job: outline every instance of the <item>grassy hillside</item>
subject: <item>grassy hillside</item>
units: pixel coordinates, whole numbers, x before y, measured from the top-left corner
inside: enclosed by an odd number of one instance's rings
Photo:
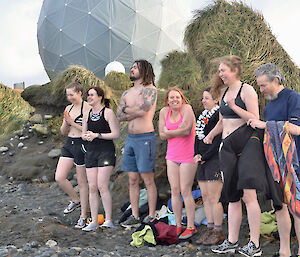
[[[196,114],[200,112],[201,108],[200,99],[201,101],[203,89],[207,87],[210,81],[204,81],[202,78],[201,66],[193,56],[187,53],[178,51],[173,51],[167,54],[169,55],[161,61],[162,67],[162,71],[159,79],[158,86],[160,90],[159,97],[158,101],[159,103],[158,107],[164,106],[163,100],[165,93],[162,91],[168,89],[168,87],[173,87],[175,86],[180,88],[188,99],[190,103],[193,107]]]
[[[81,66],[77,66],[73,65],[64,71],[54,80],[42,86],[38,87],[33,87],[27,88],[23,91],[22,96],[27,101],[33,106],[37,106],[47,108],[55,108],[60,113],[64,107],[69,104],[67,101],[65,91],[65,87],[72,82],[73,78],[78,77],[84,89],[84,94],[87,89],[93,86],[97,86],[102,87],[105,93],[105,97],[111,99],[111,107],[115,110],[117,103],[117,99],[113,96],[112,91],[103,81],[94,75],[94,73],[88,70]]]
[[[185,42],[189,54],[195,57],[201,67],[201,75],[204,80],[209,80],[212,69],[211,60],[218,57],[231,54],[240,56],[242,58],[244,71],[242,76],[242,80],[250,84],[255,85],[254,70],[262,64],[270,62],[277,64],[282,70],[286,77],[288,86],[295,90],[300,91],[300,86],[299,69],[291,60],[288,54],[278,42],[265,21],[262,15],[254,11],[249,7],[242,3],[235,2],[229,3],[223,0],[218,0],[212,5],[202,10],[197,11],[193,19],[188,26],[185,33]]]
[[[7,136],[13,131],[21,128],[21,124],[29,118],[29,113],[33,111],[33,108],[21,97],[19,93],[8,87],[0,83],[0,141]]]

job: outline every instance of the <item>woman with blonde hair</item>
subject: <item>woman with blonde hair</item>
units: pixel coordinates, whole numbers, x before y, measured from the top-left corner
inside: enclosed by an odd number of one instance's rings
[[[195,117],[191,106],[188,104],[186,99],[179,88],[174,87],[169,88],[165,96],[165,102],[168,106],[161,109],[159,117],[159,132],[162,140],[167,140],[168,144],[166,157],[167,167],[167,174],[171,189],[171,201],[177,227],[177,233],[180,239],[187,239],[194,235],[197,231],[194,225],[195,211],[195,203],[192,194],[192,187],[196,170],[196,165],[193,160],[194,152],[195,126]],[[181,194],[184,201],[187,217],[187,228],[183,230],[181,223],[183,203],[182,205]]]
[[[253,87],[245,83],[241,82],[242,62],[240,58],[236,56],[225,56],[219,59],[219,66],[211,92],[215,93],[221,90],[220,115],[219,121],[213,130],[204,138],[204,142],[210,144],[215,136],[222,132],[223,141],[220,151],[220,158],[221,170],[224,177],[223,194],[225,201],[229,202],[228,209],[228,238],[220,245],[212,247],[212,251],[216,253],[233,253],[236,251],[246,256],[261,256],[262,252],[259,244],[261,212],[260,207],[258,203],[256,190],[263,188],[261,176],[264,174],[261,170],[252,169],[248,166],[243,164],[242,160],[245,161],[243,150],[250,139],[254,130],[245,124],[250,118],[259,118],[258,97]],[[242,207],[241,200],[243,200],[246,206],[249,226],[250,230],[250,239],[249,243],[238,249],[239,232],[242,219]]]
[[[64,113],[64,117],[62,125],[60,129],[63,135],[68,134],[68,138],[66,144],[62,147],[61,156],[59,159],[55,175],[55,179],[59,186],[71,199],[70,204],[65,208],[64,213],[67,214],[81,206],[81,215],[75,227],[78,228],[83,228],[86,224],[88,201],[88,188],[84,157],[84,152],[82,148],[83,141],[81,137],[82,127],[82,121],[83,113],[89,110],[90,106],[82,99],[83,95],[83,87],[76,77],[66,88],[66,93],[67,99],[71,104],[66,107]],[[80,199],[78,196],[70,182],[66,179],[74,164],[76,167],[76,171],[80,194]]]

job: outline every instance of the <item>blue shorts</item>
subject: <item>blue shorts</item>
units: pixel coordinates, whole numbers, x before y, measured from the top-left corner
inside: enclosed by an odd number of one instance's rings
[[[139,134],[128,134],[125,145],[124,150],[122,162],[122,171],[139,172],[141,173],[146,172],[150,172],[154,171],[155,165],[156,140],[154,131],[149,133]]]

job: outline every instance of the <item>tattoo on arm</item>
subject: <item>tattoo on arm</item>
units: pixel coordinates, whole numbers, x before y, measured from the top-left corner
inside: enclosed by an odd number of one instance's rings
[[[155,88],[146,88],[142,90],[141,90],[140,94],[142,97],[143,98],[142,103],[139,108],[144,111],[147,112],[150,110],[151,106],[153,106],[156,100],[157,93]]]
[[[125,121],[129,120],[127,118],[127,114],[123,112],[123,109],[126,105],[124,100],[124,96],[128,93],[128,89],[127,91],[125,91],[121,97],[119,106],[118,107],[116,116],[119,121]]]

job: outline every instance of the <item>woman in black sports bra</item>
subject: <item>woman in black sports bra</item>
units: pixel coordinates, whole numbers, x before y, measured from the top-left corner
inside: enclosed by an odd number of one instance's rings
[[[73,82],[66,87],[66,94],[68,101],[72,103],[65,108],[63,123],[60,129],[63,135],[68,134],[67,141],[61,150],[61,156],[58,162],[55,177],[55,179],[59,186],[71,199],[70,204],[65,208],[64,213],[67,214],[71,212],[76,208],[81,206],[81,215],[75,227],[78,228],[83,228],[86,224],[88,201],[88,186],[87,182],[84,157],[84,153],[82,150],[82,145],[83,141],[81,137],[82,123],[82,119],[84,111],[88,111],[90,107],[86,102],[82,100],[82,86],[79,81],[75,79]],[[67,177],[69,173],[74,165],[76,166],[76,171],[80,194],[80,198],[73,188]]]
[[[104,228],[110,228],[114,226],[112,220],[112,200],[109,188],[110,176],[115,165],[116,158],[115,153],[115,148],[113,140],[119,137],[119,129],[118,122],[114,113],[109,107],[109,103],[107,99],[104,98],[104,91],[99,87],[92,87],[87,92],[87,99],[92,109],[84,114],[83,123],[82,138],[87,141],[85,159],[89,189],[89,197],[92,220],[87,227],[83,228],[84,231],[94,231],[99,228],[98,221],[99,197],[99,190],[105,213],[105,221],[101,227]]]
[[[261,251],[259,242],[260,230],[260,222],[261,212],[256,193],[257,188],[255,182],[259,176],[252,178],[248,181],[249,176],[262,172],[259,170],[255,171],[241,165],[239,156],[253,133],[253,129],[245,125],[249,118],[259,118],[258,98],[256,93],[252,86],[241,82],[240,78],[242,67],[242,62],[240,58],[236,56],[225,56],[219,59],[219,68],[218,72],[215,76],[215,82],[212,88],[213,95],[222,95],[220,106],[220,118],[215,128],[202,140],[206,143],[211,143],[213,138],[220,133],[222,133],[223,142],[220,151],[220,164],[224,179],[222,194],[222,201],[229,203],[228,210],[228,238],[221,245],[213,246],[211,251],[218,253],[234,252],[236,250],[240,253],[249,256],[261,256]],[[241,248],[238,248],[239,233],[242,217],[242,210],[241,199],[245,202],[247,210],[250,233],[250,242]],[[223,93],[219,90],[224,86]]]

